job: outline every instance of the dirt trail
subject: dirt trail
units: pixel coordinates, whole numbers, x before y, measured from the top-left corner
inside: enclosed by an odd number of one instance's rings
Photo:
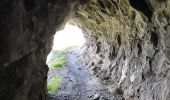
[[[95,77],[89,74],[89,73],[86,67],[77,60],[78,52],[79,54],[78,50],[69,50],[67,54],[67,59],[66,63],[63,67],[59,68],[56,70],[50,70],[49,75],[49,77],[53,77],[51,76],[58,74],[62,76],[61,83],[61,85],[59,89],[58,88],[58,93],[56,94],[52,100],[113,100],[113,94],[110,93],[106,87],[102,85],[100,81]]]

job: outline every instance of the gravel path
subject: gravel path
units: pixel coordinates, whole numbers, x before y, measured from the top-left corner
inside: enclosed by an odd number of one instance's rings
[[[61,80],[61,85],[59,89],[58,88],[58,93],[56,94],[52,100],[114,100],[113,98],[113,94],[110,93],[106,87],[102,85],[100,81],[95,77],[89,74],[89,73],[86,67],[77,60],[78,50],[69,50],[67,54],[67,59],[66,64],[62,67],[55,70],[53,69],[49,71],[49,77],[51,77],[57,74],[61,75],[62,79]]]

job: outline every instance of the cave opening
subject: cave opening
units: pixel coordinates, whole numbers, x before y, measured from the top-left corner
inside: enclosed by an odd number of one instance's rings
[[[75,48],[79,49],[84,45],[85,41],[84,35],[81,29],[78,27],[67,23],[64,28],[64,29],[55,33],[54,38],[52,50],[48,56],[47,59],[46,63],[48,63],[52,56],[55,51],[62,51],[66,50],[66,51],[70,49]]]
[[[65,69],[62,67],[68,67],[67,64],[69,65],[67,60],[71,60],[71,62],[74,62],[73,58],[67,53],[74,53],[76,52],[77,54],[72,55],[74,56],[78,56],[78,53],[83,50],[80,49],[84,46],[85,43],[85,40],[84,35],[81,29],[78,27],[74,25],[67,23],[64,28],[64,29],[55,33],[54,38],[52,50],[48,56],[46,62],[49,68],[47,86],[49,93],[51,93],[55,94],[57,91],[57,87],[58,89],[61,82],[62,77],[64,77],[64,75],[60,74],[64,71],[61,69]],[[68,59],[68,56],[72,58],[70,59]],[[60,71],[61,70],[63,71]]]

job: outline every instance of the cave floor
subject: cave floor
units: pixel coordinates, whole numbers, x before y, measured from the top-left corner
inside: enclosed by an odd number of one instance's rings
[[[107,88],[94,76],[89,73],[87,69],[87,67],[83,66],[83,65],[78,59],[79,54],[79,50],[75,49],[71,50],[70,49],[67,53],[67,57],[66,64],[62,67],[60,67],[56,69],[50,69],[48,74],[49,78],[48,77],[49,81],[51,77],[55,75],[61,75],[61,84],[56,95],[51,98],[53,100],[113,100],[113,94],[109,92]]]

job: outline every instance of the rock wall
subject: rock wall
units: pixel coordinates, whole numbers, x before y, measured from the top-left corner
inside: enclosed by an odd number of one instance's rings
[[[75,23],[84,30],[84,34],[87,41],[83,58],[84,63],[88,66],[90,72],[100,78],[104,84],[108,86],[109,90],[115,93],[115,100],[170,100],[170,9],[170,0],[79,0],[76,7],[74,4],[76,0],[1,0],[0,3],[0,77],[0,100],[47,100],[47,91],[46,87],[48,66],[45,63],[47,55],[50,52],[54,33],[64,25],[73,7],[75,7],[75,15],[72,22]]]
[[[74,21],[75,23],[84,30],[86,41],[87,41],[83,58],[84,63],[89,67],[90,72],[98,77],[102,80],[104,84],[108,86],[109,90],[115,93],[115,100],[170,100],[170,0],[90,0],[85,0],[88,1],[85,5],[81,5],[81,1],[77,6]]]
[[[0,3],[0,80],[1,78],[0,85],[0,100],[47,100],[47,76],[48,66],[45,64],[47,55],[50,51],[52,46],[53,36],[55,32],[61,28],[65,23],[74,4],[74,0],[1,0]]]

